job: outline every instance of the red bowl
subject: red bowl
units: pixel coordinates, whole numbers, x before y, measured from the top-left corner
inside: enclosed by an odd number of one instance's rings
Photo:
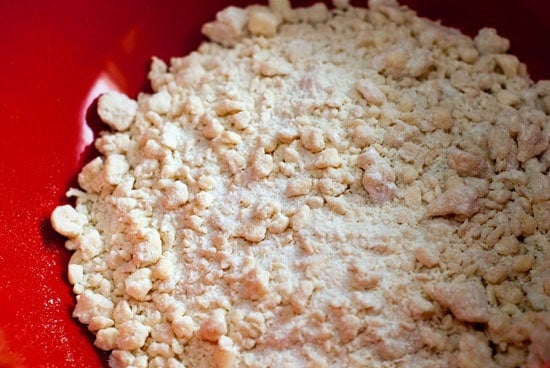
[[[201,42],[200,25],[213,18],[216,11],[229,4],[244,5],[252,2],[241,0],[214,0],[199,2],[160,0],[74,1],[70,0],[44,1],[19,0],[15,1],[0,1],[0,44],[3,50],[0,60],[0,200],[0,367],[106,367],[107,354],[94,348],[91,334],[71,317],[74,300],[65,270],[70,254],[63,247],[64,239],[54,233],[49,223],[49,215],[54,207],[65,202],[64,192],[73,184],[80,168],[94,153],[90,146],[95,134],[103,127],[93,111],[93,101],[100,93],[110,89],[119,89],[135,97],[138,91],[147,88],[146,77],[150,58],[153,54],[164,59],[189,52]],[[550,34],[550,3],[544,0],[525,0],[520,3],[510,0],[448,0],[404,0],[422,15],[442,20],[444,24],[456,27],[473,36],[481,26],[492,26],[511,40],[513,53],[526,63],[533,79],[550,79],[550,52],[546,40]],[[295,5],[303,5],[304,1],[295,1]]]

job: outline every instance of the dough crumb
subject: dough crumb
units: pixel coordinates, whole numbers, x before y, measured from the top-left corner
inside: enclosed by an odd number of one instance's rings
[[[72,315],[95,335],[95,346],[110,352],[109,366],[145,368],[228,367],[539,367],[550,360],[550,262],[549,251],[550,209],[550,81],[532,82],[519,58],[508,53],[510,42],[491,28],[482,28],[474,38],[424,18],[394,0],[370,0],[367,7],[357,7],[344,0],[293,8],[289,0],[270,0],[267,5],[228,6],[201,28],[207,39],[192,53],[165,61],[153,57],[149,77],[153,91],[140,93],[135,100],[119,92],[107,92],[98,99],[98,114],[108,127],[94,142],[99,154],[78,173],[78,186],[67,193],[74,203],[57,207],[51,214],[52,228],[67,238],[65,245],[72,253],[67,274],[77,301]]]

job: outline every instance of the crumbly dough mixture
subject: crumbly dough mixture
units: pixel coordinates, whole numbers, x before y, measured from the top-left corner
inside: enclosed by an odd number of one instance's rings
[[[67,271],[78,300],[73,314],[95,334],[97,347],[111,351],[110,367],[458,367],[535,367],[550,360],[550,149],[550,81],[531,82],[522,63],[507,51],[510,43],[491,29],[482,29],[474,39],[424,18],[391,0],[370,0],[368,9],[353,7],[341,0],[330,11],[324,4],[292,9],[286,0],[277,0],[268,6],[228,7],[202,29],[210,39],[189,55],[170,59],[170,66],[155,58],[149,75],[154,93],[139,95],[136,101],[114,91],[99,98],[98,114],[112,129],[95,140],[101,155],[86,165],[78,177],[80,188],[68,192],[77,204],[60,206],[52,214],[53,227],[68,238],[65,246],[74,252]]]

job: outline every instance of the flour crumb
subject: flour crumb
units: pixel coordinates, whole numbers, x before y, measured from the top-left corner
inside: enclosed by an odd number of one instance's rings
[[[98,99],[98,114],[108,127],[94,142],[100,155],[84,166],[78,176],[79,189],[68,190],[75,204],[59,206],[51,213],[52,228],[67,238],[65,246],[72,252],[67,276],[77,300],[72,314],[95,335],[95,346],[110,352],[109,363],[112,368],[255,367],[538,367],[550,360],[550,266],[549,247],[550,213],[550,81],[532,82],[519,58],[507,53],[511,43],[491,28],[482,28],[474,38],[419,16],[394,0],[370,0],[366,9],[342,0],[293,8],[289,0],[270,0],[268,5],[229,6],[201,28],[206,40],[192,53],[165,61],[154,57],[149,75],[152,91],[140,93],[135,100],[119,92],[107,92]]]

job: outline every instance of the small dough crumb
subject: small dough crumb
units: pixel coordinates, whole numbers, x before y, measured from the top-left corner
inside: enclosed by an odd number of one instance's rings
[[[111,91],[104,94],[98,99],[98,113],[101,119],[112,128],[119,131],[123,131],[129,128],[133,121],[137,113],[138,105],[136,101],[131,99],[123,93]]]

